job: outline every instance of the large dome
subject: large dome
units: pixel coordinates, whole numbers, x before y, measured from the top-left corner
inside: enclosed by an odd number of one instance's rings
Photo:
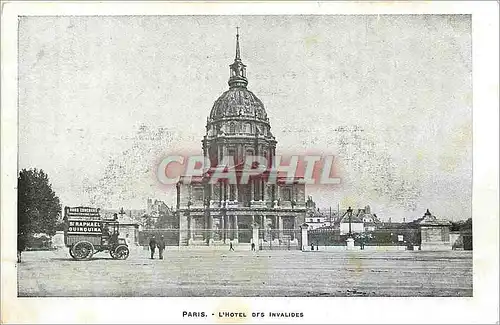
[[[249,90],[243,87],[230,88],[230,89],[222,94],[215,102],[210,113],[210,122],[214,122],[220,119],[228,117],[229,118],[239,118],[260,120],[268,123],[268,118],[263,103]]]

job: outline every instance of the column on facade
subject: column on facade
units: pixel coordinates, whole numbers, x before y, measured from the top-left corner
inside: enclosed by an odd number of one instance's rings
[[[225,213],[223,213],[221,217],[221,221],[222,225],[221,224],[222,234],[222,239],[225,244],[226,241],[226,237],[227,239],[226,232],[227,222]]]
[[[207,230],[208,236],[208,241],[210,242],[213,238],[213,217],[210,212],[211,211],[207,211],[208,226],[206,232]]]
[[[261,198],[259,198],[263,201],[265,200],[264,195],[265,197],[265,186],[264,179],[261,179],[260,184],[261,182]]]
[[[283,237],[283,218],[282,216],[278,216],[278,238],[281,240]]]
[[[254,180],[252,179],[250,179],[251,191],[251,201],[254,201],[255,199],[255,191]]]
[[[190,225],[190,239],[194,239],[195,222],[195,218],[190,215],[191,220]]]
[[[271,236],[272,228],[271,230],[268,226],[268,221],[270,220],[270,216],[264,216],[263,219],[264,224],[263,225],[263,229],[265,229],[264,236],[265,240],[267,241],[271,240]]]
[[[265,183],[264,186],[265,189],[264,194],[264,201],[268,201],[270,200],[269,195],[269,186],[272,186]]]
[[[274,222],[273,237],[275,238],[279,238],[279,222],[278,217],[279,219],[278,215],[275,215],[274,218],[275,219]]]
[[[189,241],[191,238],[191,229],[192,219],[190,214],[188,210],[187,215],[187,224],[188,222],[187,229],[187,237],[188,243],[189,245]]]

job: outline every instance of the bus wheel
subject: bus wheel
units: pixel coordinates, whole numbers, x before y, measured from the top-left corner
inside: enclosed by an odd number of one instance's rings
[[[112,256],[115,259],[124,260],[128,258],[129,254],[129,250],[127,246],[123,245],[120,245],[116,247]]]
[[[75,259],[78,260],[90,259],[94,253],[94,249],[93,245],[89,242],[85,241],[83,241],[76,243],[73,247],[73,254]]]

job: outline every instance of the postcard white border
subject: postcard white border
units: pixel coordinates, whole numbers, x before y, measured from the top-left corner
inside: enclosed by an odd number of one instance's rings
[[[283,2],[190,2],[20,2],[2,3],[2,31],[1,166],[1,259],[2,283],[1,322],[6,323],[211,323],[217,321],[210,317],[201,319],[181,317],[183,309],[212,312],[227,303],[243,310],[296,310],[304,313],[304,318],[292,319],[264,319],[265,323],[487,323],[498,322],[499,253],[498,172],[499,143],[498,138],[498,38],[498,1],[455,2],[451,1],[435,2]],[[59,298],[17,298],[17,283],[15,243],[16,230],[17,128],[17,15],[255,15],[297,14],[472,14],[473,34],[473,161],[474,274],[473,298]],[[259,322],[255,318],[248,322]]]

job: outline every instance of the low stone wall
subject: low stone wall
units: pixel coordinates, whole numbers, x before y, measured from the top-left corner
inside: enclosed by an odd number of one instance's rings
[[[421,250],[426,251],[441,251],[452,250],[452,244],[449,242],[427,242],[421,244]]]
[[[363,250],[368,251],[405,251],[409,249],[405,246],[401,246],[392,245],[388,246],[364,246]],[[314,252],[317,251],[345,251],[347,250],[347,246],[314,246]],[[350,250],[353,250],[360,251],[362,247],[358,246],[353,246],[355,247]],[[303,251],[312,251],[310,245],[309,247]],[[419,246],[415,246],[413,250],[419,250]]]
[[[364,246],[364,250],[371,251],[404,251],[409,249],[405,246],[396,246],[390,245],[392,246]]]
[[[165,250],[168,251],[229,251],[229,244],[222,244],[224,245],[202,246],[167,246]],[[247,243],[243,243],[245,244],[234,244],[233,247],[235,251],[251,251],[251,245]],[[149,247],[145,246],[144,249],[149,251]]]

